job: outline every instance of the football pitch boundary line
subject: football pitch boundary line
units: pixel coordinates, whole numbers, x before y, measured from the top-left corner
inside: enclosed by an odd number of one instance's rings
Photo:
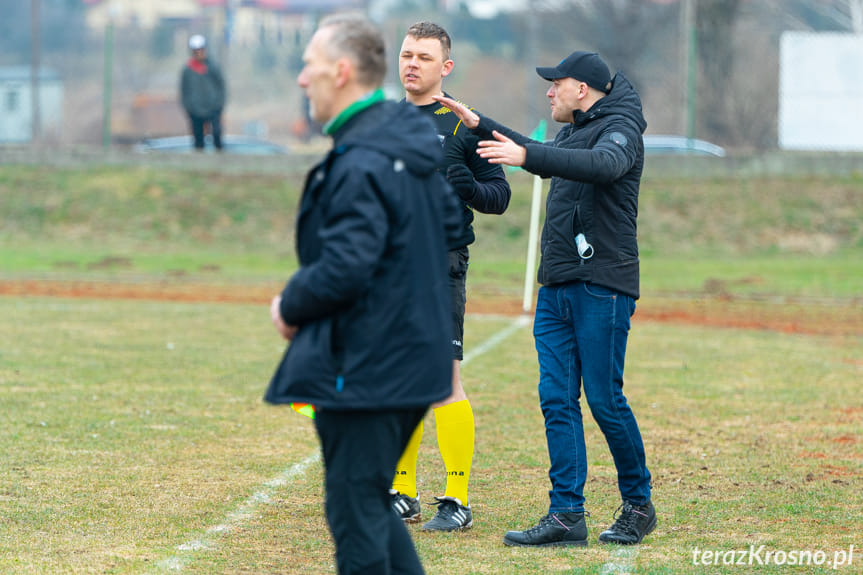
[[[277,489],[287,485],[293,480],[303,476],[310,467],[319,461],[320,455],[317,450],[300,462],[287,468],[274,478],[261,485],[259,489],[225,517],[221,523],[207,529],[201,537],[179,545],[176,549],[180,552],[158,562],[156,566],[156,573],[167,572],[178,572],[194,560],[194,553],[213,549],[216,545],[216,539],[229,532],[241,526],[252,516],[259,505],[270,502],[273,495]]]
[[[639,545],[623,546],[610,552],[610,559],[600,568],[599,575],[634,575],[636,572],[636,562],[639,551]]]
[[[195,553],[208,551],[216,547],[218,538],[238,528],[251,518],[259,505],[270,502],[276,490],[303,476],[309,468],[320,460],[320,454],[317,450],[300,462],[292,465],[284,470],[277,476],[261,485],[254,494],[249,497],[227,515],[221,523],[209,528],[200,537],[176,546],[177,552],[169,557],[159,561],[155,566],[155,570],[147,573],[172,573],[180,572],[195,559]],[[463,365],[491,350],[517,331],[530,324],[532,318],[522,315],[510,324],[491,336],[465,355],[462,361]]]

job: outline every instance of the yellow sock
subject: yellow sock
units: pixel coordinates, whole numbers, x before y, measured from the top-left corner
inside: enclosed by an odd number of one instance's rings
[[[413,498],[417,498],[416,469],[417,465],[418,453],[423,432],[423,424],[421,420],[410,438],[406,447],[397,464],[395,477],[392,488],[398,492]]]
[[[445,496],[459,499],[463,505],[468,505],[468,485],[474,448],[474,416],[468,400],[463,400],[434,409],[439,449],[447,472],[447,478]]]

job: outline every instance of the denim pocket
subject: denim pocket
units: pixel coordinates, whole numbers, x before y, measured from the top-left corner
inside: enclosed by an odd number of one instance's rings
[[[592,283],[583,283],[584,289],[587,294],[593,297],[603,299],[615,299],[618,295],[617,291]]]

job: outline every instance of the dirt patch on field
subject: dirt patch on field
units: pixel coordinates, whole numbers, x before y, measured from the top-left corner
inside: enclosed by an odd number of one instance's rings
[[[676,296],[653,297],[646,295],[639,300],[634,322],[647,321],[775,331],[790,333],[827,335],[863,335],[863,301],[799,300],[737,299],[724,294],[685,294]],[[280,284],[223,285],[182,282],[142,283],[97,281],[25,280],[0,281],[0,296],[149,300],[158,301],[238,303],[268,305],[271,299],[282,288]],[[492,295],[472,293],[468,300],[467,312],[518,316],[522,312],[522,298],[496,294]]]
[[[280,286],[256,285],[214,285],[173,282],[169,283],[146,283],[34,280],[19,280],[17,281],[0,281],[0,295],[14,296],[103,299],[119,299],[188,302],[259,303],[266,306],[274,295],[279,292]]]
[[[636,320],[697,324],[711,326],[774,331],[790,333],[829,335],[863,335],[863,305],[860,301],[802,300],[771,300],[767,298],[745,299],[728,297],[691,296],[677,298],[659,297],[640,300],[635,316]]]

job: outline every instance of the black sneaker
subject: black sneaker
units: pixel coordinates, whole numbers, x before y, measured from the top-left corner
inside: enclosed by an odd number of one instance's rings
[[[392,507],[396,514],[404,521],[409,523],[418,522],[420,519],[421,509],[419,499],[408,496],[390,488],[391,501]]]
[[[437,505],[438,509],[434,517],[422,527],[422,531],[455,531],[470,528],[472,525],[472,512],[470,506],[464,506],[458,498],[446,497],[435,497],[436,502],[431,505]]]
[[[657,523],[655,509],[651,502],[641,506],[634,506],[625,501],[618,510],[620,514],[615,513],[616,519],[613,525],[599,535],[599,542],[629,545],[638,544],[648,534],[653,531]]]
[[[564,513],[550,513],[540,519],[537,525],[523,531],[510,531],[505,534],[503,541],[507,546],[586,546],[588,532],[585,520],[585,512],[566,512]]]

